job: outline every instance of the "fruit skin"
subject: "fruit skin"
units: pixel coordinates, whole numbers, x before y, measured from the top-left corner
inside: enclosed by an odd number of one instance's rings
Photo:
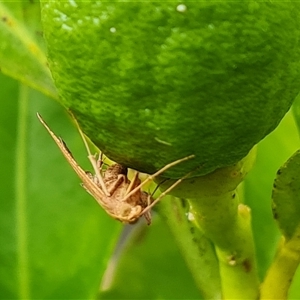
[[[61,97],[61,103],[75,115],[87,136],[112,160],[143,172],[151,173],[168,163],[194,153],[196,158],[175,167],[165,173],[165,177],[176,178],[200,165],[195,175],[208,173],[218,168],[234,164],[246,155],[251,148],[275,128],[291,105],[300,88],[299,22],[300,2],[212,2],[208,1],[190,2],[148,2],[54,1],[42,1],[42,12],[45,36],[48,46],[50,68]]]

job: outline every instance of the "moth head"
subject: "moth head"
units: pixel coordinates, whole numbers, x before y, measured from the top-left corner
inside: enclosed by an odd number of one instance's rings
[[[120,209],[120,216],[119,220],[126,223],[134,223],[140,218],[142,210],[143,210],[142,206],[139,205],[133,206],[127,203],[124,203]]]

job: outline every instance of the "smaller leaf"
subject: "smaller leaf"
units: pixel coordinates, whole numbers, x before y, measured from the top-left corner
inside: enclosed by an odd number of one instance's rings
[[[278,222],[280,228],[286,238],[289,239],[293,236],[296,230],[300,228],[300,150],[297,150],[292,156],[282,167],[278,170],[276,178],[274,182],[274,186],[272,195],[273,201],[272,208],[274,217]]]
[[[285,238],[280,241],[277,252],[273,261],[261,286],[261,299],[287,299],[288,297],[290,286],[300,262],[300,175],[300,149],[294,153],[284,165],[278,170],[274,185],[272,197],[273,197],[273,214],[278,223],[281,230]]]
[[[293,103],[292,110],[292,112],[294,116],[298,130],[298,134],[300,131],[300,92],[295,99]]]
[[[278,169],[299,147],[298,133],[291,110],[284,118],[278,127],[268,136],[258,144],[257,158],[254,167],[246,178],[243,185],[244,189],[244,197],[245,204],[251,207],[252,225],[256,249],[257,258],[259,273],[261,280],[265,277],[267,270],[271,264],[275,254],[277,242],[281,233],[276,223],[273,218],[272,212],[270,208],[270,202],[266,199],[270,199],[270,188],[274,181],[274,175]]]

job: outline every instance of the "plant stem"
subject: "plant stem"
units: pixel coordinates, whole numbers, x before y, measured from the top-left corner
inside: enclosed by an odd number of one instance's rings
[[[190,212],[194,220],[195,227],[214,243],[217,256],[219,260],[219,272],[221,280],[222,299],[257,299],[259,295],[259,282],[257,272],[255,257],[255,250],[251,227],[251,219],[250,210],[247,206],[240,204],[236,190],[238,186],[252,167],[255,159],[255,149],[248,154],[248,156],[233,166],[222,168],[204,176],[184,180],[178,187],[171,191],[172,195],[182,198],[187,199],[190,205]],[[160,185],[164,190],[173,183],[169,181]]]
[[[195,219],[195,222],[214,243],[216,248],[216,252],[219,260],[219,266],[221,281],[223,299],[257,299],[259,292],[259,284],[256,267],[254,245],[251,228],[250,218],[250,211],[248,207],[238,202],[238,198],[234,191],[218,197],[196,199],[189,199]]]
[[[218,268],[218,263],[214,248],[210,241],[206,238],[202,232],[198,230],[192,222],[188,220],[187,214],[188,206],[185,201],[174,197],[168,196],[169,199],[164,199],[159,206],[159,211],[163,216],[170,229],[181,252],[194,278],[195,282],[201,293],[204,299],[221,299],[221,286]]]
[[[278,248],[274,261],[269,269],[265,279],[261,287],[261,299],[287,299],[288,295],[288,291],[295,273],[300,262],[300,228],[298,228],[292,238],[286,241],[283,237]]]

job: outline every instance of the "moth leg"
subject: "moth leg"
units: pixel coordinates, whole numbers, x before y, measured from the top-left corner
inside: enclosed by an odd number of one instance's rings
[[[98,156],[97,162],[97,166],[99,170],[101,170],[104,163],[103,158],[103,154],[101,151]]]
[[[126,181],[126,179],[125,175],[121,174],[119,174],[117,178],[109,188],[108,193],[109,191],[110,195],[114,195],[112,194],[117,190],[121,183]]]
[[[185,179],[191,175],[192,173],[191,171],[181,178],[177,180],[168,188],[163,192],[160,195],[157,199],[156,199],[141,212],[144,213],[148,211],[158,202],[172,190]]]
[[[100,170],[97,165],[98,164],[96,159],[94,155],[92,155],[86,139],[84,135],[84,134],[80,128],[78,123],[74,116],[73,116],[79,132],[81,136],[88,153],[88,158],[90,161],[95,172],[95,174],[97,178],[102,190],[105,194],[107,196],[111,196],[109,192],[108,191],[101,174],[100,171]]]
[[[190,159],[195,157],[195,155],[191,155],[186,157],[185,157],[168,164],[158,171],[152,175],[150,175],[141,183],[132,190],[126,195],[126,199],[128,198],[135,193],[136,193],[137,190],[141,189],[144,185],[150,181],[154,180],[153,179],[161,174],[168,169],[182,162]],[[185,178],[186,178],[186,176],[182,177]],[[154,203],[150,204],[153,206],[152,204]]]
[[[127,198],[127,194],[131,192],[132,190],[136,190],[137,191],[136,187],[140,185],[141,181],[139,178],[139,173],[136,171],[135,170],[134,176],[131,181],[126,191],[125,196],[126,194],[126,200]]]
[[[146,192],[142,192],[141,194],[141,198],[143,205],[144,208],[142,212],[141,211],[141,215],[143,215],[146,221],[147,225],[150,225],[152,220],[151,211],[151,209],[147,210],[146,209],[151,203],[153,200],[152,196],[148,193]]]
[[[159,188],[160,185],[169,180],[171,179],[165,178],[157,184],[155,188],[151,193],[151,197],[153,200],[154,196],[154,195]]]
[[[152,221],[151,210],[149,210],[151,209],[147,210],[143,213],[142,211],[142,213],[146,221],[147,225],[150,225]]]

